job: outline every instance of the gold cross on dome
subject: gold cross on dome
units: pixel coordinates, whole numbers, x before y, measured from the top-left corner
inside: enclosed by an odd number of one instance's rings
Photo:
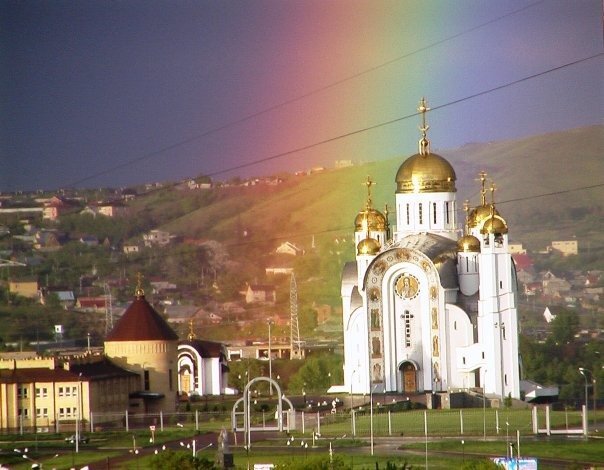
[[[362,184],[367,187],[367,203],[368,207],[371,206],[371,187],[377,184],[373,181],[372,180],[370,176],[368,176],[366,181]]]
[[[144,291],[142,287],[142,280],[144,276],[143,276],[141,272],[137,272],[137,284],[135,290],[135,296],[138,298],[144,297]]]

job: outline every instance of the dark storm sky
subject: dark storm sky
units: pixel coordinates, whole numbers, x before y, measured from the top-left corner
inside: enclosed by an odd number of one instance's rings
[[[414,117],[245,169],[227,172],[231,168],[415,113],[418,100],[424,94],[435,108],[461,99],[459,103],[430,113],[432,144],[447,149],[467,142],[506,139],[600,123],[603,109],[602,4],[599,0],[489,1],[279,0],[230,1],[6,1],[0,3],[0,64],[3,79],[0,88],[0,191],[129,185],[142,182],[171,180],[215,172],[219,178],[330,164],[336,159],[376,160],[415,152],[418,120]],[[540,75],[468,100],[463,98],[535,75]],[[228,124],[296,98],[300,99],[236,124]]]

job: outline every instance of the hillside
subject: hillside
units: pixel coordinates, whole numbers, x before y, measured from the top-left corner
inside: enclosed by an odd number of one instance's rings
[[[518,140],[483,144],[469,144],[453,150],[432,150],[448,159],[457,171],[458,202],[467,198],[475,205],[478,201],[478,171],[485,170],[497,186],[496,199],[499,210],[509,223],[512,241],[521,241],[536,249],[544,247],[550,240],[575,236],[588,239],[597,246],[602,244],[602,217],[604,209],[604,186],[582,190],[574,190],[604,183],[604,126],[592,126]],[[366,192],[362,184],[369,174],[377,184],[373,191],[374,206],[382,210],[385,203],[394,208],[395,172],[406,156],[398,158],[304,176],[291,176],[278,186],[262,185],[218,190],[200,200],[198,206],[186,203],[187,195],[173,196],[180,205],[188,205],[190,209],[168,220],[161,226],[169,231],[192,237],[216,239],[235,242],[244,230],[249,234],[247,240],[268,247],[286,238],[309,246],[312,235],[321,240],[351,233],[354,218],[364,203]],[[162,203],[153,197],[145,205]]]

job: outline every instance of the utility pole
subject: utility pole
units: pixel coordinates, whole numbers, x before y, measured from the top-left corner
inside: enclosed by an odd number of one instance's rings
[[[300,359],[302,358],[301,349],[301,345],[299,329],[298,315],[297,286],[294,274],[292,272],[290,284],[290,337],[291,359],[295,358]]]

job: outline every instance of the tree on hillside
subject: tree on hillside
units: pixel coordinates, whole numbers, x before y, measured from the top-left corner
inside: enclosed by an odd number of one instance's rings
[[[579,328],[579,320],[576,314],[567,310],[562,310],[551,323],[552,340],[557,345],[562,345],[570,343],[573,339]]]

